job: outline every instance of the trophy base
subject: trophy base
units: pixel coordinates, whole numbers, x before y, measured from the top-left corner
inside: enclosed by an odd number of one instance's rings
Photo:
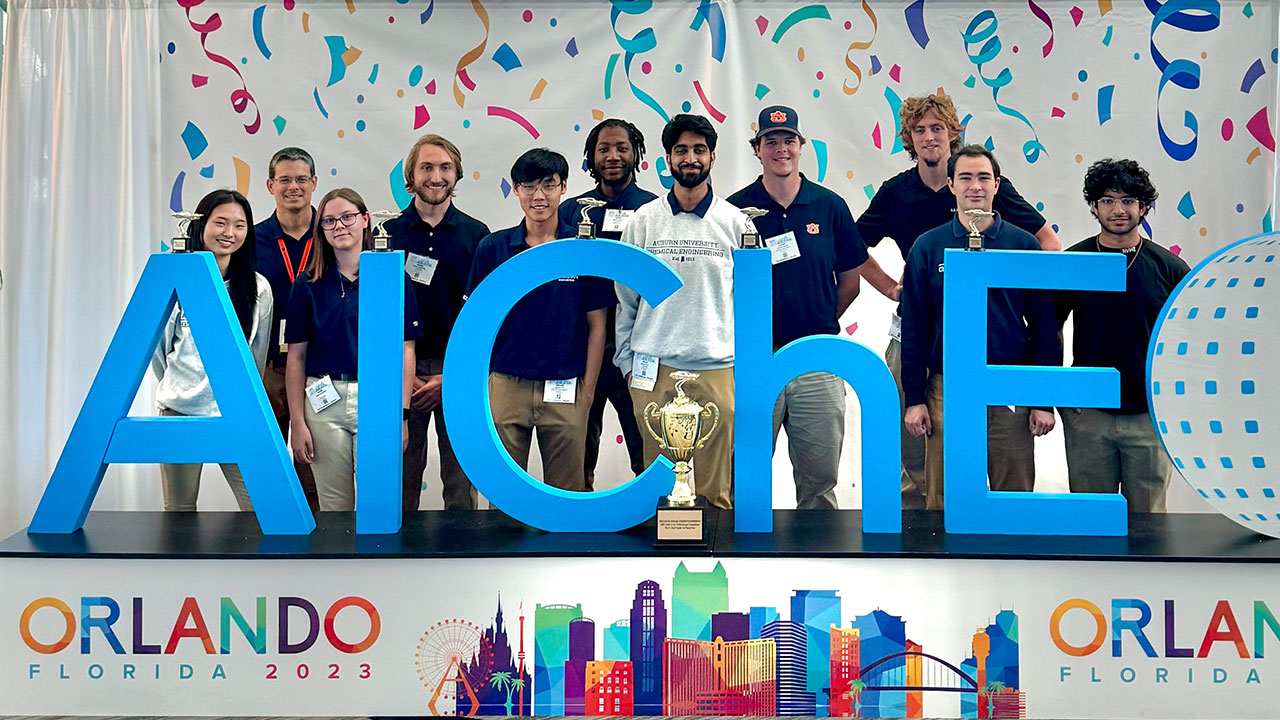
[[[696,497],[692,505],[672,505],[665,496],[658,500],[656,517],[657,527],[654,547],[666,549],[675,548],[698,549],[704,550],[709,548],[707,514],[707,501],[701,497]]]

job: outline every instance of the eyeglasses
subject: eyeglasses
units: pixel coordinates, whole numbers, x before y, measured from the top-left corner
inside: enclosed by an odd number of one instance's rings
[[[526,196],[530,196],[536,193],[539,189],[543,191],[544,195],[549,195],[553,193],[561,186],[561,182],[554,180],[548,179],[538,183],[517,183],[515,187],[516,191],[521,194]]]
[[[1117,202],[1123,207],[1127,209],[1133,209],[1141,204],[1136,198],[1131,197],[1127,197],[1116,198],[1108,196],[1104,196],[1099,198],[1095,201],[1098,206],[1104,208],[1113,208]]]
[[[340,220],[342,225],[346,227],[352,226],[362,213],[346,213],[338,217],[325,217],[320,219],[320,228],[327,230],[334,229]]]
[[[302,186],[311,182],[312,178],[308,176],[299,176],[297,177],[283,177],[275,178],[274,182],[278,183],[286,187],[293,185]]]

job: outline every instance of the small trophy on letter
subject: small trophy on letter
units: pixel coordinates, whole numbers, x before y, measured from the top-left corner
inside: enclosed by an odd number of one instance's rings
[[[984,241],[982,233],[978,226],[979,221],[983,218],[995,216],[993,212],[975,208],[962,211],[970,217],[969,224],[970,231],[967,237],[968,241],[966,250],[971,251],[980,251],[984,250]]]
[[[576,239],[590,239],[596,237],[596,230],[594,225],[588,216],[588,212],[592,209],[605,206],[608,202],[588,197],[577,198],[577,203],[582,207],[580,221],[577,225],[577,230]]]
[[[769,210],[752,207],[747,207],[740,210],[747,220],[748,230],[741,235],[741,249],[757,249],[762,247],[761,238],[760,234],[754,224],[754,219],[768,214]]]
[[[177,221],[177,228],[174,236],[171,242],[171,252],[178,253],[190,252],[190,224],[196,220],[200,219],[203,215],[196,213],[180,211],[171,214]]]
[[[399,215],[399,212],[389,211],[372,211],[370,214],[375,221],[373,237],[373,251],[378,252],[386,252],[390,250],[389,243],[390,239],[390,235],[386,230],[384,226],[387,221]]]
[[[657,545],[679,544],[705,547],[705,502],[696,496],[692,459],[695,452],[702,447],[717,429],[720,418],[719,408],[713,401],[701,405],[684,392],[684,384],[700,376],[696,373],[675,370],[669,376],[677,381],[675,385],[676,397],[660,408],[656,402],[650,402],[643,411],[646,429],[675,463],[675,481],[671,494],[659,501],[658,514]],[[653,418],[659,421],[660,434],[653,427]]]

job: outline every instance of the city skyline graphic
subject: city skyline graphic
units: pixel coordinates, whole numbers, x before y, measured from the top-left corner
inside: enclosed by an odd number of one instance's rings
[[[960,718],[1026,718],[1026,698],[1020,687],[1018,617],[1014,611],[1001,608],[987,626],[976,626],[964,657],[941,658],[908,634],[907,619],[880,608],[845,618],[839,590],[794,588],[787,614],[772,606],[732,607],[729,601],[727,572],[721,562],[708,572],[693,572],[680,561],[671,578],[669,595],[654,578],[637,581],[627,618],[590,617],[582,602],[534,603],[532,614],[519,602],[518,628],[505,616],[500,593],[491,620],[483,627],[455,619],[434,624],[433,629],[459,622],[473,629],[460,641],[473,643],[455,657],[425,658],[446,669],[443,678],[423,678],[423,685],[433,692],[430,715],[566,715],[570,716],[665,715],[709,715],[922,718],[926,693],[959,694]],[[525,649],[525,632],[531,633],[532,648]],[[423,664],[421,640],[417,661]]]

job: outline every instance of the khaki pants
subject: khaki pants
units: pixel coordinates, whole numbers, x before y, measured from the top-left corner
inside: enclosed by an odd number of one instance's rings
[[[290,431],[290,417],[285,384],[285,368],[268,366],[263,378],[265,391],[283,438],[287,443]],[[315,480],[309,465],[295,462],[295,468],[304,494],[313,512],[319,508]]]
[[[177,464],[165,463],[160,466],[165,511],[196,511],[203,464]],[[224,463],[219,465],[234,495],[240,511],[252,512],[253,508],[239,468],[236,464]],[[167,417],[182,416],[182,414],[162,407],[159,415]]]
[[[733,481],[734,389],[733,368],[697,371],[700,377],[685,383],[684,392],[701,405],[714,401],[720,411],[719,425],[706,443],[693,457],[695,492],[716,507],[727,509],[732,508]],[[652,402],[661,407],[675,397],[675,381],[668,376],[675,368],[660,363],[654,391],[646,391],[630,387],[637,420],[644,438],[645,464],[651,464],[661,453],[657,442],[645,427],[644,407]],[[655,420],[654,429],[660,431]]]
[[[1092,408],[1061,408],[1070,488],[1072,492],[1113,493],[1120,492],[1126,498],[1130,512],[1165,512],[1168,485],[1173,475],[1173,468],[1147,413],[1129,414],[1115,414]]]
[[[408,443],[403,456],[403,488],[402,499],[404,512],[417,511],[420,505],[422,491],[426,482],[424,474],[427,464],[428,436],[431,420],[435,419],[440,459],[440,474],[443,490],[444,509],[449,510],[475,510],[478,502],[478,496],[459,464],[453,451],[444,422],[443,406],[427,411],[411,410],[408,427]],[[441,375],[444,361],[438,359],[418,359],[416,373],[421,376]]]
[[[926,505],[925,450],[925,437],[914,437],[907,429],[904,422],[900,424],[901,436],[901,473],[902,509],[923,509]],[[905,418],[905,395],[902,384],[901,373],[901,344],[899,340],[891,338],[885,353],[885,359],[897,386],[900,402],[900,420]]]
[[[355,509],[355,471],[357,442],[358,386],[356,382],[333,381],[334,388],[340,396],[339,400],[318,413],[313,410],[309,402],[305,401],[305,420],[313,438],[314,460],[311,466],[316,481],[320,511],[351,511]],[[309,377],[306,382],[308,386],[319,378]]]
[[[989,489],[997,491],[1033,491],[1035,477],[1033,437],[1029,425],[1029,408],[1017,407],[1012,410],[1005,406],[996,406],[987,408],[987,456]],[[932,433],[926,437],[926,462],[927,502],[926,509],[940,511],[944,504],[943,449],[943,383],[941,373],[930,376],[926,401],[932,425]]]
[[[809,373],[798,376],[786,385],[776,401],[773,416],[773,443],[775,451],[779,430],[785,426],[788,439],[788,447],[796,489],[797,509],[837,508],[835,493],[844,434],[845,408],[845,383],[839,377],[826,373]]]
[[[521,378],[492,371],[489,376],[490,405],[496,430],[507,451],[519,466],[527,470],[533,435],[535,427],[543,465],[544,482],[558,488],[575,491],[585,491],[584,459],[586,423],[591,401],[585,394],[579,380],[574,404],[543,402],[545,381]]]

